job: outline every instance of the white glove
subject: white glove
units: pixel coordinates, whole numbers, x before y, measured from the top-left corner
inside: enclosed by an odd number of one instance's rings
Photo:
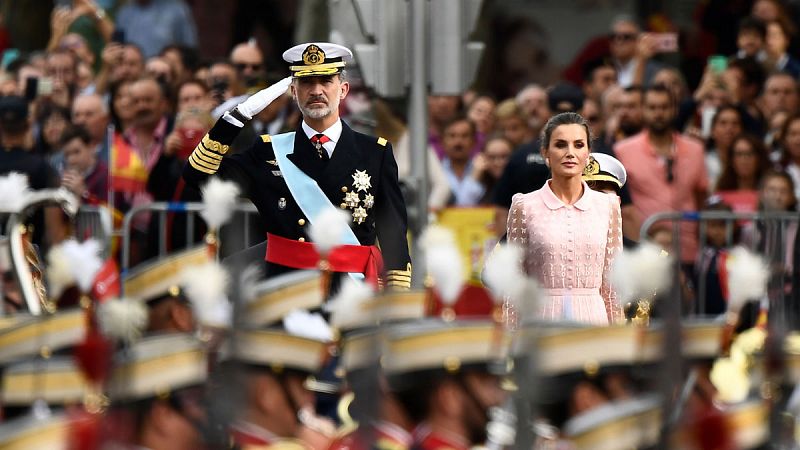
[[[286,92],[292,82],[292,77],[287,77],[274,84],[254,94],[238,105],[238,110],[243,116],[249,120],[266,108],[270,104]]]

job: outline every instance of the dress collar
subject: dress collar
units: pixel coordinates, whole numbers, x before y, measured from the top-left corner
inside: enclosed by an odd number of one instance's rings
[[[549,209],[554,210],[567,206],[554,194],[550,186],[551,180],[548,180],[544,185],[542,189],[543,193],[543,200],[545,204]],[[589,193],[590,189],[586,183],[582,181],[583,189],[583,193],[579,199],[572,206],[580,210],[585,211],[591,208],[591,202]]]
[[[338,142],[341,136],[343,127],[341,120],[337,120],[336,122],[327,129],[321,133],[327,136],[334,145]],[[309,139],[313,136],[319,133],[312,128],[303,120],[301,125],[304,132]]]

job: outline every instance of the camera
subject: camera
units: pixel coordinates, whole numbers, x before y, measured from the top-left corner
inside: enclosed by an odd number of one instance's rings
[[[211,88],[211,92],[214,99],[220,103],[222,103],[224,100],[225,91],[229,89],[229,83],[227,79],[217,77],[217,78],[212,79]]]

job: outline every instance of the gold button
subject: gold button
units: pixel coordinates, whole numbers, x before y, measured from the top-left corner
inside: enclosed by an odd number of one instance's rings
[[[341,209],[345,209],[347,207],[346,203],[341,203],[340,206]]]
[[[297,223],[299,224],[297,225],[304,226],[306,222],[303,218],[299,219]]]
[[[444,368],[450,373],[454,373],[458,371],[461,366],[461,362],[459,358],[454,356],[448,356],[444,359],[443,364]]]
[[[344,193],[346,193],[348,190],[347,186],[342,186],[341,191]]]
[[[301,237],[297,240],[300,242],[305,242],[305,238]]]

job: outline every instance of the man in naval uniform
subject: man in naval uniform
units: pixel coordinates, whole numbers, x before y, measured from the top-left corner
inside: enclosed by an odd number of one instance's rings
[[[317,268],[319,255],[309,240],[309,224],[326,210],[340,209],[349,213],[353,220],[345,244],[333,250],[326,258],[333,272],[363,273],[371,282],[383,273],[383,285],[392,288],[409,288],[411,278],[411,265],[406,237],[407,225],[406,207],[399,188],[397,170],[391,146],[384,138],[373,137],[354,131],[338,117],[339,102],[347,96],[349,89],[344,70],[347,60],[352,59],[352,52],[343,46],[327,43],[308,43],[291,47],[282,56],[288,62],[292,75],[250,97],[224,115],[202,140],[188,159],[183,175],[187,183],[199,187],[213,174],[236,181],[257,208],[267,231],[266,275],[270,277],[294,269]],[[303,121],[295,132],[271,136],[262,134],[247,151],[225,157],[230,145],[245,123],[285,92],[289,88],[303,115]]]

